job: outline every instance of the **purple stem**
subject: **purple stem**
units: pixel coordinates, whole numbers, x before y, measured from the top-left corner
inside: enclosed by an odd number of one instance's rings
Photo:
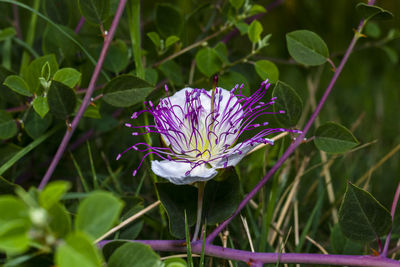
[[[80,19],[80,20],[77,25],[74,31],[76,34],[79,33],[79,32],[81,29],[85,21],[85,18],[82,16]]]
[[[235,28],[224,37],[221,41],[224,43],[226,43],[240,32],[239,31],[237,28]],[[273,2],[266,7],[267,12],[273,9],[278,6],[284,2],[284,0],[277,0]],[[246,18],[246,23],[248,23],[248,24],[257,19],[260,19],[263,15],[264,17],[265,13],[261,13],[253,16],[247,19]]]
[[[400,194],[400,183],[399,181],[393,200],[391,210],[392,222],[394,219],[394,217]],[[387,257],[390,241],[392,230],[392,226],[391,228],[386,238],[386,239],[383,251],[381,255],[383,257]]]
[[[400,262],[395,260],[385,258],[366,255],[357,256],[349,255],[319,254],[297,253],[262,253],[246,251],[207,244],[205,246],[205,255],[234,260],[242,261],[247,263],[251,266],[256,266],[260,263],[274,263],[278,262],[283,263],[318,264],[349,266],[368,266],[391,267],[400,267]],[[185,242],[180,240],[135,240],[129,242],[139,242],[143,244],[150,245],[154,250],[161,251],[186,251]],[[201,253],[202,245],[201,243],[195,243],[191,248],[193,253]],[[98,243],[98,246],[101,248],[111,240],[105,240]]]
[[[206,239],[206,243],[211,243],[215,238],[239,213],[246,205],[258,192],[267,182],[289,157],[300,144],[301,144],[310,128],[321,110],[329,95],[334,85],[342,71],[359,37],[359,33],[360,33],[364,25],[364,20],[361,20],[356,32],[346,52],[331,80],[315,110],[311,116],[309,120],[305,126],[302,133],[296,138],[295,142],[291,144],[282,156],[263,178],[249,193],[242,201],[233,215],[218,226]],[[369,5],[373,5],[375,1],[369,1]]]
[[[61,143],[58,148],[56,153],[38,188],[39,190],[43,189],[50,179],[69,142],[74,132],[77,127],[79,122],[83,115],[91,100],[91,97],[94,91],[96,82],[100,73],[103,64],[108,50],[123,12],[126,4],[127,0],[120,0],[117,10],[109,31],[105,38],[104,44],[101,51],[99,58],[94,71],[91,78],[87,91],[80,107],[76,115],[71,124],[71,126],[66,132]]]

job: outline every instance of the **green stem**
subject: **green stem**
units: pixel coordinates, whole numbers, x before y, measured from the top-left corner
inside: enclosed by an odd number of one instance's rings
[[[205,183],[207,183],[202,181],[197,183],[198,188],[198,192],[197,219],[194,233],[192,241],[194,241],[193,242],[197,240],[199,231],[200,229],[202,213],[203,202]]]
[[[128,8],[128,22],[130,35],[135,63],[136,69],[136,76],[142,79],[145,79],[145,74],[144,67],[142,62],[141,53],[141,36],[140,13],[140,0],[130,0],[130,8]]]
[[[28,45],[28,46],[32,47],[35,35],[35,32],[37,20],[37,15],[36,13],[32,13],[31,18],[29,25],[28,31],[27,33],[26,42]],[[30,57],[29,53],[26,51],[24,51],[22,56],[21,65],[21,70],[29,63]],[[33,10],[38,11],[40,3],[40,0],[34,0],[33,6]]]

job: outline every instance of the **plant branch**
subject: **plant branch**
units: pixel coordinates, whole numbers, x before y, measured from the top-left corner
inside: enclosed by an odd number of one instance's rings
[[[95,88],[96,82],[98,78],[100,73],[109,47],[116,31],[117,26],[119,22],[125,7],[127,0],[120,0],[116,13],[108,33],[105,37],[104,44],[101,51],[100,55],[90,81],[87,91],[80,107],[76,115],[71,124],[71,126],[66,132],[61,143],[58,148],[56,153],[38,188],[40,191],[47,184],[51,177],[66,148],[86,109],[90,103],[93,92]]]
[[[281,157],[264,177],[249,193],[242,201],[233,215],[219,225],[206,239],[206,243],[211,243],[215,238],[240,212],[246,205],[258,192],[267,182],[289,157],[294,151],[303,141],[308,131],[311,127],[321,110],[334,86],[346,63],[357,41],[360,37],[360,34],[365,24],[365,20],[361,20],[356,32],[347,49],[345,54],[332,78],[321,99],[304,128],[303,131],[296,139],[288,148]],[[371,5],[376,1],[373,0],[368,3]]]
[[[400,182],[399,182],[394,196],[392,204],[391,211],[392,220],[394,220],[394,217],[400,194]],[[393,226],[392,226],[387,236],[382,254],[383,257],[387,257],[389,245]]]
[[[205,246],[205,255],[233,260],[237,260],[252,264],[253,263],[277,263],[291,263],[318,264],[348,266],[365,266],[388,267],[399,267],[400,263],[395,260],[385,258],[366,255],[361,256],[347,255],[333,255],[301,253],[261,253],[246,251],[207,244]],[[135,240],[129,242],[139,242],[151,246],[153,250],[162,251],[186,251],[185,241],[181,240]],[[200,241],[195,244],[193,243],[191,247],[193,253],[201,254],[202,245]],[[97,246],[102,247],[110,241],[105,240],[100,242]]]

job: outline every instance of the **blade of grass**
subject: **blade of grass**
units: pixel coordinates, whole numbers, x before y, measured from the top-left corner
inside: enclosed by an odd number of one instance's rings
[[[85,192],[89,192],[90,189],[89,188],[82,174],[81,168],[80,167],[72,153],[73,152],[69,152],[71,158],[76,169],[82,185],[84,189]]]
[[[108,160],[104,152],[102,151],[100,152],[101,156],[106,166],[106,168],[109,174],[115,185],[117,190],[119,193],[123,193],[123,191],[115,173],[112,169]]]
[[[90,166],[91,164],[91,170],[93,179],[93,183],[94,189],[99,189],[99,185],[97,176],[95,168],[93,161],[91,149],[89,142],[88,141],[86,142],[88,151]]]
[[[203,239],[202,237],[202,248],[201,252],[200,259],[199,267],[204,267],[205,250],[205,243],[206,231],[206,227],[207,223],[205,221],[204,228],[202,235]]]
[[[37,12],[32,12],[31,17],[29,24],[27,33],[26,42],[28,46],[32,47],[35,35],[36,26],[37,22],[37,14],[40,4],[41,0],[34,0],[32,10],[36,11]],[[29,54],[25,51],[24,50],[22,57],[20,68],[21,71],[24,68],[28,65],[30,59]],[[13,3],[16,4],[18,3]]]
[[[193,267],[193,260],[191,251],[191,247],[190,238],[189,229],[187,221],[187,217],[186,210],[184,211],[185,215],[185,231],[186,239],[187,253],[188,267]]]
[[[56,126],[48,132],[44,134],[19,151],[0,167],[0,175],[4,174],[7,170],[11,167],[19,160],[35,148],[52,135],[62,127],[60,126]]]

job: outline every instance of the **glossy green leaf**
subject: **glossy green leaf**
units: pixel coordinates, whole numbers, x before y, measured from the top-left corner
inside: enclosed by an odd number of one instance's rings
[[[54,205],[59,202],[63,195],[70,189],[71,185],[69,182],[60,180],[59,181],[55,181],[50,183],[40,192],[39,197],[39,203],[43,208],[48,209],[52,207]]]
[[[230,4],[236,9],[239,9],[241,6],[242,8],[242,6],[244,2],[244,0],[229,0]]]
[[[156,47],[157,48],[159,48],[161,45],[161,41],[160,37],[157,32],[151,32],[147,33],[147,35],[149,38],[153,43]]]
[[[6,195],[0,197],[0,250],[7,253],[14,254],[21,253],[28,249],[29,242],[28,231],[31,224],[29,218],[28,209],[22,200],[18,199],[13,196]]]
[[[252,5],[252,6],[248,12],[249,16],[253,16],[258,14],[267,12],[267,11],[263,6],[258,4],[256,4]]]
[[[5,85],[18,94],[30,97],[32,96],[32,94],[28,85],[23,78],[20,77],[16,75],[11,75],[6,78],[3,84]]]
[[[154,87],[147,82],[132,75],[120,75],[109,82],[105,87],[103,93],[104,95],[103,100],[107,103],[113,106],[120,107],[128,107],[144,101],[144,100]]]
[[[59,203],[56,203],[50,207],[47,211],[49,219],[49,224],[50,228],[57,238],[62,238],[64,237],[71,232],[71,217],[68,211],[65,207],[65,206]]]
[[[6,27],[8,28],[1,29],[0,32],[0,42],[7,39],[14,37],[16,34],[16,30],[12,27]]]
[[[31,62],[27,67],[22,70],[22,75],[24,79],[27,83],[30,89],[29,91],[33,93],[35,93],[40,92],[39,87],[40,84],[39,79],[41,76],[41,72],[44,65],[48,62],[50,70],[50,76],[51,78],[58,69],[58,65],[57,60],[54,54],[49,54],[36,59]]]
[[[271,83],[275,83],[278,81],[279,77],[279,71],[277,67],[273,62],[266,60],[260,60],[255,62],[255,69],[260,78],[264,80],[268,79]]]
[[[369,5],[365,3],[358,3],[356,7],[357,12],[366,20],[375,19],[385,20],[393,18],[393,14],[390,12],[378,6],[373,5]]]
[[[339,211],[339,223],[342,231],[345,236],[353,240],[365,242],[372,241],[381,236],[387,234],[392,224],[392,218],[390,212],[368,192],[350,183],[348,183],[342,204]]]
[[[7,113],[6,111],[0,110],[0,139],[8,139],[14,136],[17,132],[17,127],[16,123],[12,117],[11,114]]]
[[[259,42],[261,38],[261,34],[263,30],[263,28],[260,22],[256,20],[254,20],[250,25],[248,29],[248,36],[250,40],[253,44]]]
[[[32,103],[33,108],[36,112],[42,118],[44,118],[49,111],[50,109],[47,100],[47,98],[42,96],[39,96],[35,97]]]
[[[277,98],[273,107],[275,113],[276,111],[275,117],[283,126],[288,127],[292,127],[296,125],[301,116],[303,105],[302,100],[295,90],[290,86],[280,81],[279,80],[276,84],[272,93],[272,96]]]
[[[123,202],[111,194],[111,193],[99,191],[95,191],[86,198],[81,202],[78,208],[76,217],[75,222],[75,229],[86,233],[90,235],[94,238],[98,238],[113,226],[117,220],[119,216],[123,206]]]
[[[38,138],[44,134],[47,129],[48,129],[52,122],[52,118],[51,114],[48,114],[42,118],[35,111],[31,109],[29,109],[27,113],[27,116],[24,122],[24,129],[28,134],[31,138],[35,139]]]
[[[329,53],[328,48],[324,41],[315,33],[307,30],[298,30],[286,34],[286,40],[289,53],[293,58],[295,60],[299,63],[306,65],[314,66],[324,64],[329,57]]]
[[[182,14],[178,9],[171,5],[162,3],[163,4],[157,4],[155,8],[155,23],[159,33],[164,37],[167,37],[173,35],[179,36],[183,28],[183,24],[184,20]]]
[[[331,229],[330,242],[334,254],[342,254],[355,255],[359,255],[363,254],[363,249],[364,245],[361,243],[352,240],[346,237],[343,233],[341,229],[339,224],[335,224]]]
[[[51,112],[56,116],[60,118],[64,119],[70,114],[74,111],[76,103],[76,98],[75,94],[73,90],[67,86],[61,83],[56,81],[52,81],[47,97],[47,101]]]
[[[230,167],[225,169],[220,175],[206,183],[204,194],[203,211],[203,215],[208,225],[214,225],[226,219],[231,216],[236,209],[240,201],[240,182],[234,168]]]
[[[333,122],[329,122],[320,126],[315,132],[315,137],[314,142],[317,148],[324,151],[328,153],[344,153],[358,145],[358,141],[348,129],[341,125]]]
[[[57,81],[71,88],[72,88],[78,84],[81,78],[81,73],[75,69],[73,68],[61,68],[63,69],[59,69],[54,75],[52,80]]]
[[[177,36],[173,35],[171,36],[170,36],[166,39],[165,44],[166,48],[167,48],[179,41],[181,39]]]
[[[81,13],[85,18],[88,21],[94,24],[101,24],[108,18],[110,10],[110,1],[108,0],[79,0],[78,2]]]
[[[101,256],[96,246],[90,238],[83,233],[79,232],[75,232],[68,235],[64,243],[58,246],[55,255],[55,264],[59,267],[83,266],[88,267],[102,267],[103,265]]]
[[[200,71],[201,72],[208,77],[210,77],[220,71],[222,67],[222,62],[218,54],[214,49],[210,48],[206,47],[208,48],[203,48],[199,50],[196,54],[195,58],[197,67]]]
[[[169,225],[171,234],[176,237],[181,239],[185,237],[185,226],[184,213],[186,209],[188,223],[191,227],[195,223],[196,219],[197,195],[197,188],[187,185],[176,185],[169,183],[157,183],[156,185],[158,190],[160,199],[162,203],[167,212],[169,220]]]
[[[109,267],[158,267],[162,266],[159,255],[154,252],[150,247],[150,246],[139,243],[132,242],[128,242],[116,249],[110,258],[107,265]]]
[[[236,24],[235,22],[235,26],[239,31],[241,35],[244,35],[248,33],[248,31],[249,25],[247,23],[243,22],[237,22]]]

